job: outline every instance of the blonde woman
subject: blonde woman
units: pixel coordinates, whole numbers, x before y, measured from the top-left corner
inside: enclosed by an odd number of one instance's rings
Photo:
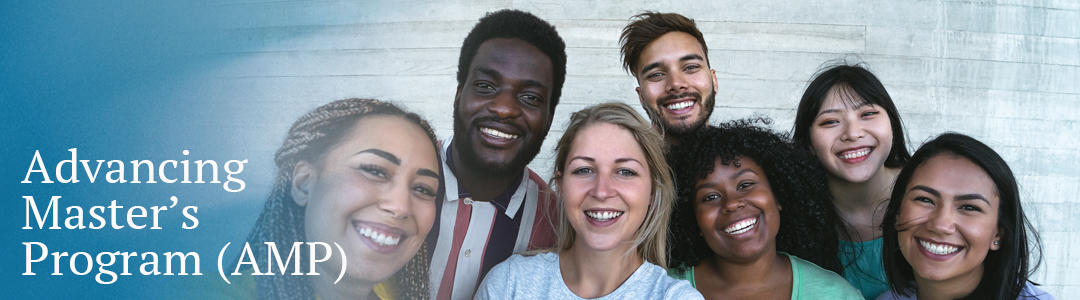
[[[559,195],[557,225],[559,236],[556,248],[531,255],[516,255],[492,269],[481,285],[475,299],[702,299],[701,295],[684,280],[676,280],[666,275],[666,250],[667,226],[674,199],[672,179],[662,151],[662,138],[629,106],[619,103],[606,103],[584,109],[573,114],[566,132],[557,144],[555,172],[551,184]]]

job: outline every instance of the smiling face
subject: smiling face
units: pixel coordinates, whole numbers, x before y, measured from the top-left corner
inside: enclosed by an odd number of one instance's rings
[[[853,183],[865,182],[881,171],[892,147],[893,135],[889,118],[884,109],[878,105],[867,103],[851,90],[834,86],[825,98],[810,130],[810,138],[813,150],[822,163],[832,176]]]
[[[989,251],[1000,249],[994,242],[1000,240],[998,221],[999,199],[996,186],[986,172],[966,158],[956,157],[950,154],[944,154],[929,159],[915,170],[905,192],[897,218],[898,242],[901,252],[914,271],[917,281],[962,282],[978,284],[983,272],[983,262]]]
[[[437,172],[439,168],[434,148],[426,134],[418,125],[398,116],[373,115],[360,119],[349,134],[345,135],[340,143],[325,154],[322,162],[317,166],[305,161],[298,163],[294,172],[292,197],[297,204],[305,207],[305,233],[308,242],[325,242],[336,248],[332,243],[337,243],[346,251],[349,279],[376,283],[386,280],[416,254],[433,224],[435,212],[434,198],[439,184]],[[318,265],[322,273],[337,275],[341,267],[340,256],[336,254],[329,260]]]
[[[550,97],[553,85],[552,61],[539,49],[520,39],[495,38],[482,43],[469,68],[469,73],[463,86],[459,87],[455,101],[454,123],[455,137],[453,143],[457,154],[463,159],[465,164],[497,174],[509,175],[520,172],[539,152],[551,122]]]
[[[624,250],[633,246],[632,241],[645,218],[651,203],[651,185],[650,172],[644,153],[633,135],[623,128],[607,123],[596,123],[580,131],[573,141],[569,150],[564,174],[560,174],[559,187],[562,192],[564,212],[576,233],[573,247],[586,247],[594,251]]]
[[[715,72],[709,68],[703,48],[693,35],[678,31],[665,34],[648,45],[642,52],[637,62],[642,69],[637,72],[639,86],[636,90],[643,106],[654,123],[659,123],[668,132],[679,136],[695,131],[707,122],[714,108],[717,82]]]
[[[764,255],[775,255],[775,240],[780,224],[779,206],[775,200],[763,169],[751,159],[741,156],[729,165],[722,164],[721,160],[716,160],[713,172],[706,177],[695,182],[694,205],[698,224],[709,247],[722,259],[737,262],[754,261]]]

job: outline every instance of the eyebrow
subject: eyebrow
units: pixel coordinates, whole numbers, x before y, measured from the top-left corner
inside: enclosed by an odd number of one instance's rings
[[[751,173],[758,174],[758,173],[749,168],[745,168],[741,170],[730,176],[730,180],[734,181],[737,178],[742,175],[746,173]],[[711,182],[707,182],[702,184],[695,187],[694,191],[696,191],[705,188],[709,188],[717,186],[717,184]]]
[[[980,194],[975,193],[971,194],[964,194],[956,196],[955,199],[959,201],[980,200],[984,202],[988,205],[990,205],[989,201],[983,196]],[[912,186],[911,190],[921,190],[931,194],[936,197],[941,197],[941,193],[934,189],[926,186],[921,185],[917,185],[913,187]]]
[[[394,155],[383,150],[375,148],[371,148],[373,149],[368,149],[357,152],[356,154],[368,153],[376,155],[385,159],[398,166],[402,165],[401,164],[400,159]]]
[[[496,70],[484,67],[479,67],[479,66],[474,69],[474,70],[487,76],[491,77],[496,80],[500,80],[503,77],[500,72],[496,71]]]
[[[980,200],[984,202],[988,205],[990,205],[989,201],[983,196],[980,194],[974,193],[972,194],[965,194],[956,196],[956,200],[960,201],[971,200]]]
[[[591,157],[581,156],[577,156],[568,160],[567,162],[570,162],[576,160],[584,160],[590,162],[595,162],[596,160],[595,159]],[[635,159],[631,158],[620,158],[615,160],[615,163],[636,162],[643,165],[641,162]]]
[[[681,61],[693,60],[695,59],[700,60],[704,60],[704,58],[697,54],[692,53],[682,56],[678,61],[683,62]],[[638,74],[642,74],[651,69],[659,67],[663,65],[663,62],[654,62],[643,67],[640,73]]]
[[[480,66],[479,66],[474,69],[478,72],[490,77],[494,80],[498,81],[504,79],[500,72],[496,71],[496,70]],[[533,87],[543,89],[547,88],[544,84],[539,81],[530,79],[521,80],[523,85],[526,87]]]
[[[842,109],[836,108],[832,108],[830,109],[823,110],[816,115],[819,116],[829,113],[838,113],[842,111]],[[865,106],[872,105],[874,105],[872,103],[865,101],[864,101],[860,103],[856,105],[855,105],[854,109],[858,109]]]
[[[435,171],[428,169],[418,169],[416,173],[417,175],[426,176],[432,177],[438,179],[438,175]]]
[[[741,170],[730,176],[730,180],[734,181],[737,178],[741,176],[746,173],[752,173],[756,174],[758,173],[749,168],[745,168]]]

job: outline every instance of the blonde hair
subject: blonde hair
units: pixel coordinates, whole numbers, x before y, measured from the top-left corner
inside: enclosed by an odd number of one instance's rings
[[[583,109],[572,114],[567,129],[556,145],[555,171],[559,174],[564,174],[568,155],[573,141],[581,131],[595,124],[604,123],[615,125],[628,131],[632,134],[643,152],[650,171],[649,175],[651,183],[652,200],[643,223],[636,232],[633,241],[636,252],[645,260],[666,269],[668,225],[674,202],[674,188],[671,172],[664,157],[662,136],[652,129],[649,123],[630,107],[622,103],[603,103]],[[561,188],[558,183],[562,175],[553,177],[550,184],[559,196],[556,222],[557,238],[555,251],[569,250],[576,238],[576,233],[570,224],[563,205]]]

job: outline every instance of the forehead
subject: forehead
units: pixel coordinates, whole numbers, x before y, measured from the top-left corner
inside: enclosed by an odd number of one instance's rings
[[[968,159],[949,153],[944,153],[933,157],[920,164],[914,172],[908,186],[908,190],[917,185],[926,186],[938,191],[945,197],[970,194],[980,194],[987,198],[993,204],[998,202],[998,195],[996,185],[983,169]]]
[[[638,69],[652,63],[660,62],[669,63],[676,62],[681,58],[690,54],[695,54],[701,56],[702,58],[706,57],[703,47],[697,39],[688,33],[676,31],[666,33],[648,44],[643,50],[638,59]]]
[[[332,151],[332,155],[351,155],[363,150],[374,148],[378,148],[399,156],[418,155],[424,155],[430,153],[429,157],[434,161],[434,149],[425,131],[418,125],[399,116],[383,115],[373,115],[360,118]]]
[[[578,156],[587,156],[595,158],[607,157],[616,158],[633,158],[645,165],[645,156],[644,152],[634,136],[630,131],[620,126],[608,123],[601,122],[599,123],[591,124],[579,131],[572,143],[569,153],[570,158]]]
[[[721,157],[717,157],[714,162],[714,166],[712,172],[708,174],[707,179],[700,179],[699,182],[708,181],[721,182],[725,182],[731,179],[731,175],[735,174],[745,169],[752,170],[759,177],[764,178],[765,176],[764,172],[760,165],[753,159],[748,157],[739,155],[725,165]]]
[[[867,106],[874,106],[879,108],[883,107],[875,101],[866,99],[862,97],[852,88],[844,84],[837,84],[830,88],[821,102],[820,108],[818,110],[819,114],[826,110],[837,110],[841,111],[845,110],[858,109]]]
[[[511,38],[494,38],[486,41],[481,44],[469,67],[469,77],[476,76],[478,67],[497,71],[503,76],[515,78],[540,81],[550,88],[553,80],[553,69],[551,59],[538,48],[521,39]]]

